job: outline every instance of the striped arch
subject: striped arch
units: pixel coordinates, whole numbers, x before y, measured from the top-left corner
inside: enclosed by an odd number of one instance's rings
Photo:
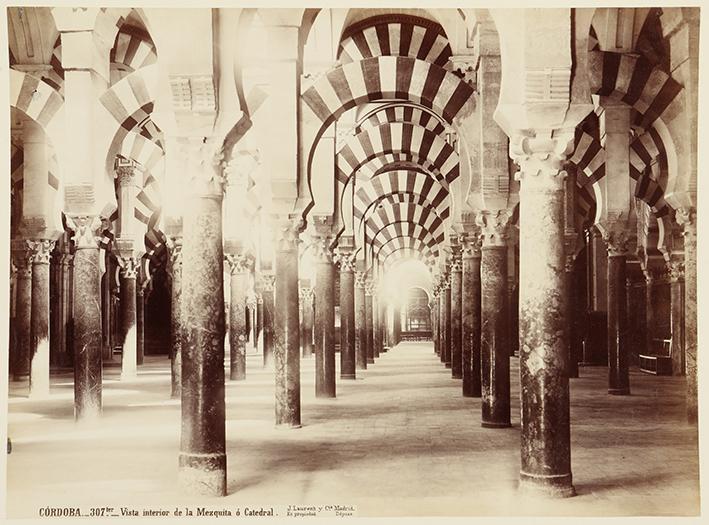
[[[646,130],[656,119],[660,118],[683,88],[672,76],[654,65],[646,58],[640,55],[624,54],[594,50],[588,53],[591,90],[596,94],[624,102],[635,109],[638,113],[635,124]]]
[[[123,25],[117,35],[111,54],[111,62],[130,72],[155,63],[157,59],[157,55],[154,43],[146,33],[139,29],[131,26]]]
[[[444,230],[447,223],[447,217],[442,217],[426,198],[420,195],[409,193],[397,193],[382,196],[370,204],[361,218],[358,232],[361,236],[366,226],[366,235],[371,238],[376,230],[375,224],[370,220],[375,212],[379,213],[386,209],[399,211],[402,204],[407,204],[407,220],[413,220],[416,215],[416,211],[421,212],[421,217],[426,217],[430,215],[438,219],[443,224]],[[430,212],[422,212],[422,210],[427,210]]]
[[[401,202],[397,206],[391,207],[383,207],[370,214],[364,219],[366,227],[367,236],[373,240],[376,233],[390,223],[403,222],[411,222],[420,225],[431,233],[438,242],[444,241],[444,233],[445,229],[443,220],[437,216],[434,210],[430,208],[414,202]]]
[[[102,103],[115,119],[119,126],[128,127],[123,124],[133,121],[133,127],[138,120],[133,116],[138,115],[149,105],[152,112],[152,105],[156,99],[158,88],[158,70],[156,64],[152,64],[130,74],[109,88],[100,98]]]
[[[363,182],[356,181],[353,205],[355,218],[362,218],[365,214],[370,205],[387,195],[403,193],[426,196],[426,200],[434,207],[442,218],[447,219],[451,213],[447,201],[449,194],[448,188],[437,182],[432,176],[414,171],[400,171],[396,170],[382,173]]]
[[[372,127],[376,127],[386,123],[397,122],[404,122],[423,127],[438,135],[442,134],[446,128],[445,122],[439,116],[427,109],[411,103],[404,103],[396,102],[389,104],[383,105],[372,110],[360,118],[358,123],[353,130],[355,134]]]
[[[639,136],[630,145],[630,176],[637,181],[635,189],[635,196],[648,204],[657,218],[669,214],[670,208],[664,199],[664,190],[657,181],[653,179],[650,173],[650,165],[656,161],[666,168],[667,160],[663,142],[655,127],[650,127],[646,132]]]
[[[409,237],[400,237],[389,240],[376,256],[376,260],[381,263],[389,258],[393,254],[405,250],[415,250],[421,255],[423,260],[434,262],[438,256],[436,251],[435,253],[430,246],[420,239]]]
[[[422,127],[406,123],[393,122],[381,125],[361,132],[350,138],[337,155],[337,163],[336,178],[340,184],[344,185],[349,177],[369,161],[387,154],[407,154],[416,156],[419,164],[426,164],[420,160],[425,159],[430,166],[435,166],[447,183],[453,182],[459,175],[459,158],[453,147],[438,135]]]
[[[338,51],[338,58],[342,64],[378,56],[399,56],[416,58],[444,67],[452,53],[450,45],[443,29],[440,25],[424,18],[404,15],[386,15],[373,17],[352,25],[345,30]]]
[[[436,263],[436,259],[431,253],[420,251],[419,247],[415,248],[406,247],[408,248],[400,248],[391,252],[385,256],[381,261],[385,269],[389,269],[398,261],[408,259],[418,260],[422,262],[431,269],[435,267]]]
[[[47,83],[31,75],[10,68],[10,105],[23,112],[41,125],[46,132],[48,128],[55,126],[63,131],[64,127],[60,122],[63,118],[63,107],[64,99],[57,91]]]
[[[20,146],[11,141],[10,175],[10,179],[11,183],[10,187],[12,195],[19,195],[23,189],[24,183],[23,173],[24,157],[24,149]]]
[[[369,243],[373,258],[377,258],[382,250],[387,246],[393,243],[400,245],[403,239],[416,240],[421,241],[436,257],[439,254],[438,241],[431,232],[421,225],[411,222],[397,222],[389,224],[377,231],[374,237]]]

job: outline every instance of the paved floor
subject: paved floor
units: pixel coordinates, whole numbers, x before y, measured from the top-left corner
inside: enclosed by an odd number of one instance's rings
[[[697,431],[684,422],[684,378],[656,377],[631,372],[633,395],[626,397],[607,396],[605,368],[581,368],[581,377],[572,381],[572,464],[577,497],[560,501],[542,502],[522,499],[516,491],[519,466],[519,416],[517,360],[512,358],[513,429],[481,429],[479,400],[461,397],[459,384],[439,362],[428,343],[407,343],[384,354],[356,381],[338,382],[338,399],[320,401],[313,396],[313,358],[302,360],[302,429],[293,430],[274,429],[273,374],[258,368],[258,356],[250,357],[248,380],[227,383],[228,497],[206,501],[214,509],[274,508],[282,516],[287,505],[354,505],[359,516],[510,515],[574,515],[578,516],[661,515],[696,515],[699,511]],[[104,416],[98,429],[77,428],[73,421],[72,387],[69,376],[54,378],[51,399],[42,402],[25,399],[22,386],[12,382],[8,424],[14,447],[8,459],[8,516],[37,518],[39,509],[50,505],[91,507],[104,506],[171,509],[200,503],[199,499],[178,494],[176,480],[180,417],[179,403],[169,400],[168,361],[151,359],[142,367],[138,381],[118,382],[118,368],[105,371]]]

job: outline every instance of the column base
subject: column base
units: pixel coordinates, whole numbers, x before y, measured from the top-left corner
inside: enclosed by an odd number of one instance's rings
[[[613,395],[630,395],[630,389],[629,387],[626,387],[622,388],[609,388],[608,390],[608,394]]]
[[[576,495],[575,489],[572,483],[572,477],[571,473],[567,474],[548,476],[538,476],[520,472],[519,490],[526,495],[556,499],[572,497]]]
[[[244,381],[246,378],[247,377],[243,374],[237,374],[233,375],[230,375],[230,380],[233,381]]]
[[[445,368],[449,369],[453,367],[452,366],[451,363],[445,363]]]
[[[462,379],[462,374],[452,374],[452,378],[455,379],[463,380]]]
[[[511,422],[500,422],[482,421],[481,423],[481,427],[484,428],[510,428],[511,426]]]
[[[212,454],[195,454],[179,453],[179,465],[178,480],[181,491],[186,494],[197,494],[207,496],[226,496],[226,455],[222,453]]]
[[[298,423],[297,424],[287,423],[282,423],[278,424],[278,422],[274,427],[278,430],[285,430],[298,429],[302,428],[302,424]]]
[[[354,380],[356,379],[356,375],[354,374],[341,374],[340,377],[341,380]]]
[[[375,363],[374,358],[367,358],[367,364],[373,364]]]

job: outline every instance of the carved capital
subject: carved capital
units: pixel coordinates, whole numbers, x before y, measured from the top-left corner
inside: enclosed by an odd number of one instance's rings
[[[466,231],[459,236],[459,240],[462,250],[462,258],[477,258],[481,257],[482,235],[479,231]]]
[[[573,254],[566,254],[564,258],[564,271],[567,273],[571,273],[574,271],[575,265],[576,255],[575,253]]]
[[[338,249],[335,253],[335,261],[339,266],[340,272],[356,272],[356,257],[354,253],[350,250],[340,250]]]
[[[21,277],[27,275],[31,274],[32,251],[29,246],[27,240],[23,239],[11,239],[11,245],[12,261]]]
[[[357,271],[355,273],[355,287],[361,289],[366,289],[367,277],[367,272]]]
[[[630,256],[635,250],[637,239],[636,229],[625,220],[620,218],[611,218],[599,222],[599,227],[604,242],[606,243],[609,256]]]
[[[264,274],[266,273],[260,275],[260,287],[262,292],[273,292],[275,288],[275,274]]]
[[[138,275],[140,268],[140,260],[133,257],[119,257],[117,258],[120,270],[120,274],[122,278],[129,279],[136,279]]]
[[[684,275],[685,269],[683,260],[673,258],[667,264],[670,280],[672,282],[680,282],[684,281]]]
[[[510,143],[510,157],[520,166],[520,170],[515,175],[515,179],[521,182],[520,191],[535,191],[539,192],[562,191],[567,174],[563,169],[565,162],[573,147],[573,134],[564,133],[554,138],[548,136],[530,137],[519,135],[514,136]]]
[[[251,268],[252,258],[247,255],[243,254],[231,253],[226,253],[224,256],[227,264],[229,268],[230,274],[233,275],[246,272]]]
[[[450,260],[450,272],[454,272],[458,273],[462,272],[462,247],[460,243],[460,239],[458,238],[455,243],[451,243],[451,248],[452,252]]]
[[[222,198],[226,182],[224,170],[225,166],[224,155],[218,142],[208,137],[190,137],[178,140],[181,155],[183,168],[187,174],[189,187],[188,194],[195,195]]]
[[[101,240],[101,235],[104,228],[103,222],[99,216],[83,215],[78,215],[74,216],[66,215],[67,224],[73,232],[72,239],[74,243],[75,249],[79,249],[98,248]]]
[[[477,82],[477,71],[479,57],[471,55],[452,55],[449,59],[452,65],[452,72],[466,83],[475,89]]]
[[[683,230],[682,234],[685,238],[685,242],[696,242],[696,209],[693,207],[686,207],[684,208],[680,208],[676,210],[675,215],[676,222],[681,226]]]
[[[42,264],[50,264],[51,253],[56,243],[54,241],[46,239],[39,239],[35,240],[27,240],[27,247],[31,254],[31,261],[33,265]]]
[[[296,217],[277,221],[274,228],[277,250],[280,251],[290,251],[297,250],[298,244],[300,240],[299,236],[304,229],[305,223],[301,217]]]
[[[167,237],[166,245],[169,257],[168,262],[168,272],[172,277],[175,271],[181,271],[182,263],[182,238],[177,236]]]
[[[311,304],[314,297],[314,289],[310,287],[300,287],[299,290],[299,297],[302,304],[307,305]]]
[[[476,216],[476,224],[481,228],[482,244],[483,247],[501,247],[506,246],[509,235],[509,227],[511,223],[512,214],[511,210],[506,209],[504,210],[486,210],[479,212]]]
[[[118,155],[115,160],[114,165],[116,176],[119,186],[139,186],[138,177],[139,172],[138,163],[131,159],[128,159]]]
[[[325,263],[332,263],[334,255],[331,245],[334,238],[330,235],[324,234],[323,235],[317,234],[313,236],[313,242],[312,246],[314,259],[318,262]]]

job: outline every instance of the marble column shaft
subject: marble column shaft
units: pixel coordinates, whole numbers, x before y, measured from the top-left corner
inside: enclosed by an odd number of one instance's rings
[[[356,344],[355,321],[355,280],[353,264],[348,261],[342,260],[340,263],[340,317],[341,321],[340,332],[340,360],[341,358],[340,375],[341,379],[356,379]]]
[[[97,217],[81,216],[72,219],[75,236],[74,240],[75,246],[73,279],[74,373],[74,388],[75,420],[80,421],[90,421],[100,416],[102,409],[102,349],[101,282],[99,259],[98,235],[100,230],[100,222]]]
[[[275,257],[275,310],[272,323],[273,353],[276,377],[275,405],[276,424],[296,428],[301,427],[300,384],[300,358],[298,260],[298,239],[301,223],[297,220],[280,224]]]
[[[462,344],[462,261],[458,260],[452,265],[451,272],[451,284],[450,291],[451,297],[450,301],[451,313],[450,327],[451,339],[451,366],[452,378],[457,379],[462,379],[463,375]]]
[[[697,377],[697,241],[696,210],[692,208],[681,208],[677,211],[676,218],[677,222],[683,226],[684,248],[684,289],[685,293],[684,300],[684,318],[685,368],[687,380],[687,396],[686,401],[688,422],[696,425],[698,416]]]
[[[684,298],[685,294],[684,277],[684,264],[682,263],[680,268],[676,263],[671,270],[671,316],[672,350],[673,375],[684,375],[685,371],[685,344],[684,323],[685,309]]]
[[[444,350],[445,352],[445,359],[444,363],[446,368],[452,368],[452,348],[453,344],[452,339],[452,319],[451,296],[450,278],[444,289],[444,296],[445,318],[444,322],[445,340]]]
[[[330,398],[336,396],[335,359],[335,340],[334,335],[335,313],[334,309],[335,301],[334,295],[335,287],[335,269],[332,259],[332,254],[327,247],[321,247],[323,250],[316,264],[315,313],[315,385],[316,397],[323,397]]]
[[[138,262],[132,258],[126,258],[122,263],[120,271],[120,314],[121,328],[120,333],[122,345],[121,379],[135,379],[137,375],[137,298],[136,290],[138,267]]]
[[[274,333],[275,311],[275,305],[274,290],[276,278],[274,274],[264,274],[262,277],[263,288],[261,293],[262,299],[262,313],[263,361],[263,366],[269,368],[274,366]]]
[[[567,173],[561,170],[562,159],[545,150],[538,155],[523,156],[520,162],[520,255],[520,330],[519,335],[521,399],[521,455],[520,488],[555,497],[566,497],[574,495],[571,472],[569,390],[568,370],[569,362],[569,324],[573,315],[569,303],[568,277],[565,273],[565,255],[564,186]]]
[[[313,291],[310,287],[305,289],[301,289],[301,296],[302,316],[301,320],[302,330],[301,337],[302,357],[309,357],[313,355],[314,351],[314,298]]]
[[[180,320],[182,326],[181,367],[181,406],[182,420],[178,479],[182,490],[186,493],[220,496],[226,495],[225,404],[225,352],[224,261],[222,227],[222,190],[218,188],[211,191],[196,192],[189,195],[183,220]],[[201,174],[197,179],[198,187],[209,182]]]
[[[573,260],[566,262],[566,266],[564,274],[567,306],[568,334],[567,342],[568,348],[568,378],[576,378],[579,376],[578,357],[575,346],[576,340],[576,303],[577,299],[576,295],[576,276],[574,270]]]
[[[626,259],[625,255],[609,253],[608,262],[608,350],[609,370],[608,374],[609,382],[608,393],[616,395],[630,395],[629,366],[629,358],[627,344],[627,331],[628,327],[626,305],[627,307],[626,292],[626,273],[625,269]]]
[[[480,271],[481,255],[479,247],[473,248],[465,248],[463,258],[462,311],[462,357],[463,397],[481,397],[481,349],[480,345],[481,315],[481,301],[480,296],[481,290]]]
[[[431,311],[431,318],[432,338],[434,349],[434,353],[439,356],[440,350],[438,336],[438,313],[439,305],[438,292],[436,289],[433,294],[432,304]]]
[[[507,246],[482,245],[481,266],[481,367],[482,427],[510,427],[510,404],[509,353],[507,315]]]
[[[371,290],[368,285],[365,291],[365,326],[366,354],[367,364],[374,364],[373,326],[373,302]]]
[[[442,281],[439,289],[439,308],[438,325],[439,337],[438,335],[440,352],[439,355],[440,361],[445,364],[446,360],[447,345],[446,334],[446,304],[445,283]]]
[[[381,332],[381,327],[379,311],[380,305],[379,294],[374,289],[372,292],[372,352],[375,359],[380,357],[382,343]]]
[[[182,287],[182,241],[179,237],[169,245],[169,249],[168,272],[170,277],[171,287],[170,345],[171,371],[171,398],[181,398],[182,372],[182,361],[183,327],[181,315],[182,309],[181,303]]]
[[[246,288],[248,280],[248,274],[246,266],[247,262],[245,256],[238,254],[227,254],[226,258],[230,271],[229,331],[230,380],[244,380],[246,376],[246,340],[247,336],[246,313]]]
[[[27,251],[24,239],[18,242],[14,242],[19,248],[13,248],[13,255],[14,263],[17,268],[16,281],[15,334],[15,351],[13,357],[13,380],[23,380],[29,377],[30,369],[31,323],[32,269],[30,255]]]
[[[363,272],[355,272],[355,289],[354,305],[355,311],[354,315],[355,325],[355,353],[356,369],[363,370],[367,370],[367,340],[366,317],[366,305],[365,276]]]
[[[145,348],[144,330],[145,312],[145,292],[141,283],[138,283],[136,291],[136,337],[137,349],[136,353],[137,361],[137,365],[141,366],[144,362]]]
[[[399,305],[394,305],[393,329],[394,340],[393,347],[401,342],[401,313]]]
[[[30,357],[29,397],[45,397],[49,395],[50,389],[50,359],[49,336],[50,284],[49,280],[50,266],[50,253],[54,246],[54,241],[44,240],[28,241],[32,252],[31,303]]]

